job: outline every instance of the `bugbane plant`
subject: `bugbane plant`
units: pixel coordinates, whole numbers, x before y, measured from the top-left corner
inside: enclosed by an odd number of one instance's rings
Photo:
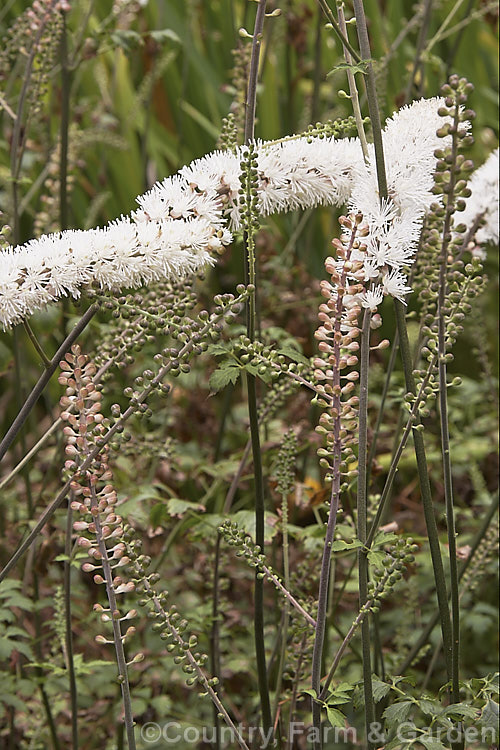
[[[411,744],[394,739],[394,725],[423,711],[430,724],[486,723],[490,696],[473,703],[457,692],[459,648],[443,627],[444,656],[435,615],[436,584],[442,625],[451,592],[453,637],[457,636],[456,588],[478,631],[486,632],[487,608],[474,620],[483,574],[492,567],[494,506],[477,542],[468,538],[481,522],[491,479],[495,369],[487,363],[488,317],[477,304],[495,260],[486,245],[498,239],[497,211],[489,196],[498,193],[498,150],[475,173],[465,150],[470,137],[467,82],[453,77],[439,98],[421,99],[393,113],[378,133],[374,81],[385,113],[415,92],[431,97],[436,89],[438,47],[461,11],[457,4],[430,41],[440,4],[422,3],[395,39],[384,38],[384,72],[363,39],[363,2],[354,0],[357,27],[320,0],[332,29],[317,18],[314,62],[304,55],[313,30],[310,4],[286,8],[286,41],[270,3],[126,3],[74,7],[83,29],[73,29],[64,3],[39,2],[15,23],[0,56],[3,138],[24,170],[0,168],[5,227],[0,236],[1,382],[9,381],[11,347],[19,406],[35,364],[21,345],[27,333],[44,372],[0,445],[0,459],[18,436],[0,483],[4,512],[0,524],[7,555],[1,581],[27,551],[22,590],[35,593],[34,629],[19,591],[11,591],[16,624],[0,617],[0,644],[9,653],[7,709],[0,704],[0,735],[56,748],[68,744],[70,713],[72,746],[125,744],[113,677],[118,673],[129,748],[149,742],[148,731],[190,730],[178,743],[257,747],[261,728],[285,750],[304,744],[329,747],[323,729],[368,730],[351,744],[407,750]],[[462,404],[449,386],[458,386],[466,347],[461,340],[480,320],[481,335],[474,336],[488,381],[464,377]],[[65,655],[52,665],[44,625],[59,560],[64,563],[56,633]],[[217,67],[228,72],[240,20],[245,26],[254,7],[260,24],[235,51],[231,87],[208,90]],[[54,421],[32,418],[51,411],[55,383],[31,412],[61,360],[62,416]],[[79,163],[80,147],[98,140],[108,145],[127,144],[127,159],[94,148]],[[346,57],[325,80],[323,67],[333,54],[332,28]],[[210,702],[197,700],[200,691],[213,701],[212,740],[191,739],[210,716]],[[78,230],[128,210],[129,196],[144,190],[134,211],[96,229]],[[26,77],[27,109],[17,117],[24,86],[15,79],[33,57],[35,65]],[[387,12],[402,13],[398,3],[374,3],[382,15],[369,28],[374,37]],[[476,154],[485,154],[494,141],[483,116]],[[337,101],[336,78],[347,69],[350,96]],[[70,329],[56,356],[45,355],[60,328]],[[11,685],[14,676],[33,693],[23,706]],[[322,281],[323,236],[335,236]],[[61,506],[67,499],[66,542],[61,553]],[[67,461],[60,481],[61,447],[55,438],[62,427]],[[71,108],[67,99],[93,87],[98,91]],[[397,346],[411,375],[402,389]],[[254,139],[253,95],[257,96],[257,132],[278,140]],[[387,341],[395,301],[400,331]],[[211,25],[220,5],[229,9],[220,28]],[[453,70],[454,46],[447,41],[445,66]],[[416,28],[420,30],[415,61],[408,60]],[[420,491],[408,443],[416,446]],[[454,452],[462,424],[473,428]],[[114,646],[118,668],[102,662]],[[390,736],[369,734],[374,719]],[[480,86],[479,119],[489,100]],[[82,349],[71,348],[90,322]],[[488,3],[471,12],[475,19],[492,9]],[[365,82],[371,118],[363,119]],[[63,228],[20,245],[23,237]],[[271,77],[281,64],[286,86]],[[61,128],[47,113],[55,102]],[[28,529],[11,557],[11,539],[22,535]],[[473,482],[471,464],[485,482]],[[88,616],[88,597],[99,618]],[[448,481],[453,466],[455,499]],[[74,310],[83,316],[72,330]],[[156,176],[177,172],[151,186]],[[15,407],[5,398],[9,419]]]

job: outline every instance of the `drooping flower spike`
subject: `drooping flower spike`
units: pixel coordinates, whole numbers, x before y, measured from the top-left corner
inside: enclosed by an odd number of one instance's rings
[[[241,148],[238,153],[214,152],[184,168],[176,175],[156,184],[151,190],[137,198],[138,210],[101,228],[86,231],[72,230],[44,236],[15,248],[10,247],[0,253],[0,322],[4,329],[16,324],[51,302],[68,295],[79,297],[83,286],[94,283],[107,291],[138,287],[159,279],[185,277],[216,261],[213,255],[232,242],[231,232],[240,227],[238,199],[240,164],[244,153]],[[362,213],[370,229],[367,244],[366,272],[376,285],[380,281],[384,293],[403,299],[408,290],[402,267],[411,264],[424,212],[434,198],[431,193],[434,149],[444,142],[435,135],[443,120],[437,114],[441,99],[420,100],[399,111],[387,122],[384,135],[390,203],[380,205],[377,193],[373,152],[365,165],[358,139],[294,137],[275,143],[258,142],[259,208],[262,215],[321,205],[349,205],[350,209]]]

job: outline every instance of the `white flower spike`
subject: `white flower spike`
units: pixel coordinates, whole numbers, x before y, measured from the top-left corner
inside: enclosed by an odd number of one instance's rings
[[[85,231],[71,230],[42,237],[15,248],[10,247],[0,253],[0,323],[5,330],[51,302],[68,295],[78,297],[83,286],[93,283],[108,291],[138,287],[159,279],[185,277],[216,261],[213,254],[232,242],[231,232],[240,226],[238,203],[240,165],[243,155],[241,148],[238,153],[216,151],[192,163],[137,198],[138,210],[101,228]],[[345,139],[298,137],[275,143],[257,143],[259,208],[262,215],[323,205],[349,205],[352,210],[361,211],[368,226],[366,271],[370,279],[380,281],[384,293],[401,298],[410,291],[400,268],[412,263],[424,213],[434,198],[431,193],[434,150],[443,143],[435,134],[442,121],[437,112],[441,99],[419,101],[403,109],[388,120],[384,133],[390,203],[381,205],[378,198],[373,153],[365,166],[358,139]],[[378,287],[370,303],[381,296]]]

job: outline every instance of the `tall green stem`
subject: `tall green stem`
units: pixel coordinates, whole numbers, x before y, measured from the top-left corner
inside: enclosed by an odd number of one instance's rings
[[[480,530],[479,530],[473,543],[472,548],[467,559],[462,566],[458,576],[460,581],[472,562],[479,547],[488,529],[493,518],[498,510],[499,500],[498,491],[493,498]],[[434,628],[439,620],[439,612],[437,612],[431,620],[402,663],[397,669],[397,674],[404,674],[408,668],[417,657],[420,651],[427,642]]]
[[[424,513],[434,573],[443,639],[448,678],[451,676],[452,635],[445,575],[433,505],[424,441],[418,423],[413,430],[414,446],[417,464]],[[380,198],[386,200],[388,196],[379,111],[376,94],[375,79],[372,65],[368,63],[366,79],[367,96],[373,135]],[[405,305],[395,298],[395,309],[406,387],[406,391],[416,394],[416,388],[413,372],[412,359],[406,323]],[[362,0],[353,0],[361,52],[363,58],[370,59],[370,48]]]
[[[451,236],[452,219],[455,208],[455,188],[457,180],[457,171],[451,168],[448,189],[445,200],[446,210],[443,227],[440,257],[438,298],[437,305],[438,327],[438,361],[440,425],[442,458],[450,569],[451,615],[452,638],[451,643],[451,696],[453,704],[460,702],[459,683],[460,610],[458,578],[452,473],[450,450],[447,383],[446,311],[449,240]],[[457,102],[454,114],[454,130],[451,149],[451,165],[457,164],[458,148],[458,139],[457,132],[459,123],[460,107]],[[464,744],[462,739],[451,744],[457,750],[461,750]]]
[[[68,227],[68,211],[67,188],[68,162],[69,124],[70,91],[71,81],[68,59],[67,38],[67,30],[65,17],[65,13],[62,13],[62,27],[60,45],[61,81],[61,110],[60,133],[60,155],[59,186],[60,190],[59,197],[60,223],[60,229],[65,231]]]
[[[367,455],[367,411],[370,315],[365,312],[361,346],[360,387],[360,405],[358,471],[358,537],[362,542],[366,542],[367,530],[367,469],[366,465]],[[369,114],[372,128],[379,195],[379,201],[387,200],[388,194],[380,118],[373,67],[368,61],[365,79]],[[365,721],[368,749],[372,749],[370,726],[375,720],[375,709],[373,699],[371,669],[370,624],[369,617],[365,617],[362,623],[363,678],[365,702]],[[362,0],[353,0],[359,45],[362,59],[371,60],[371,52],[363,4]],[[361,606],[367,602],[368,564],[366,549],[359,549],[359,594]]]
[[[367,536],[368,499],[367,494],[367,442],[369,361],[370,341],[370,322],[371,318],[370,309],[365,309],[361,336],[360,357],[359,421],[359,433],[357,499],[357,532],[358,538],[364,546],[360,548],[358,555],[359,607],[361,611],[368,599],[368,551],[365,545]],[[371,728],[375,721],[375,713],[372,684],[371,662],[370,622],[369,617],[364,617],[361,626],[363,662],[363,680],[365,704],[365,721],[368,750],[375,746],[370,740]]]
[[[256,386],[256,380],[254,375],[247,373],[247,389],[250,431],[254,468],[255,496],[255,517],[256,521],[255,542],[263,551],[264,545],[264,516],[265,510],[263,473],[259,431]],[[256,573],[255,584],[254,631],[256,658],[263,727],[267,733],[273,728],[267,674],[264,631],[264,581]],[[247,88],[244,136],[245,143],[250,143],[254,137],[257,85],[260,53],[266,6],[266,0],[260,0],[257,10],[254,28],[249,76]],[[247,334],[249,339],[253,341],[255,337],[256,314],[255,295],[256,263],[252,231],[249,227],[245,234],[245,274],[247,283],[254,286],[254,290],[247,302]]]
[[[369,113],[372,129],[379,194],[380,200],[387,200],[388,194],[383,145],[381,124],[374,73],[372,63],[368,61],[365,76],[367,98]],[[371,52],[363,4],[363,0],[353,0],[354,11],[356,20],[358,38],[362,60],[371,60]]]
[[[69,493],[68,502],[65,547],[64,578],[65,610],[65,636],[66,662],[68,673],[70,692],[71,714],[72,742],[72,750],[78,750],[78,717],[77,688],[74,662],[72,620],[71,593],[71,548],[72,536],[73,512],[71,508],[71,503],[73,499],[73,493]]]

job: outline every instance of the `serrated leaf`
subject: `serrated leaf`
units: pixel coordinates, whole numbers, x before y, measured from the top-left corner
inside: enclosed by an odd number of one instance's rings
[[[360,540],[354,540],[351,542],[347,542],[343,540],[336,540],[332,542],[331,548],[332,552],[336,552],[348,550],[352,550],[364,546]]]
[[[432,736],[420,735],[419,738],[419,742],[428,750],[447,750],[447,747],[441,743],[441,741],[437,738]]]
[[[341,683],[329,692],[325,702],[329,705],[333,705],[333,706],[347,703],[351,701],[351,694],[354,688],[352,684],[344,682],[345,683]]]
[[[362,60],[355,64],[347,63],[346,62],[340,63],[327,73],[327,77],[332,76],[335,72],[345,70],[351,70],[354,74],[359,73],[366,75],[368,67],[368,65],[374,62],[372,58],[367,60]]]
[[[383,699],[391,690],[391,686],[384,682],[374,679],[372,682],[373,698],[376,703]]]
[[[267,384],[271,383],[271,375],[270,371],[266,368],[263,372],[260,372],[260,366],[250,365],[252,364],[247,364],[241,369],[243,369],[252,375],[256,378],[258,378]]]
[[[212,393],[216,393],[226,387],[230,383],[235,384],[240,376],[241,370],[239,366],[231,364],[224,364],[213,372],[209,380],[209,386]]]
[[[415,704],[411,701],[401,701],[391,705],[384,711],[383,716],[389,725],[399,724],[405,722],[410,715]]]
[[[327,717],[332,727],[337,727],[344,728],[346,718],[342,712],[334,707],[328,705],[326,708]]]
[[[370,549],[370,550],[367,556],[370,565],[374,568],[381,568],[386,557],[386,553],[382,551],[378,550]]]
[[[392,532],[379,531],[375,536],[372,547],[377,547],[393,543],[399,539],[398,535]]]
[[[447,707],[443,713],[443,715],[448,717],[455,718],[465,717],[470,718],[477,718],[477,709],[464,703],[457,704],[452,704]]]
[[[196,513],[205,512],[206,508],[201,504],[180,499],[181,498],[170,498],[166,504],[167,510],[170,516],[178,518],[182,518],[187,512],[191,511]]]
[[[480,719],[480,723],[483,728],[488,729],[493,729],[495,734],[495,742],[498,743],[499,739],[499,705],[493,700],[489,699],[487,703],[484,707]]]
[[[428,716],[436,716],[441,712],[442,708],[441,704],[439,702],[429,699],[420,699],[418,702],[418,706],[423,713]]]
[[[232,353],[232,347],[228,344],[223,344],[218,342],[210,344],[207,348],[207,353],[216,356],[226,355]]]

